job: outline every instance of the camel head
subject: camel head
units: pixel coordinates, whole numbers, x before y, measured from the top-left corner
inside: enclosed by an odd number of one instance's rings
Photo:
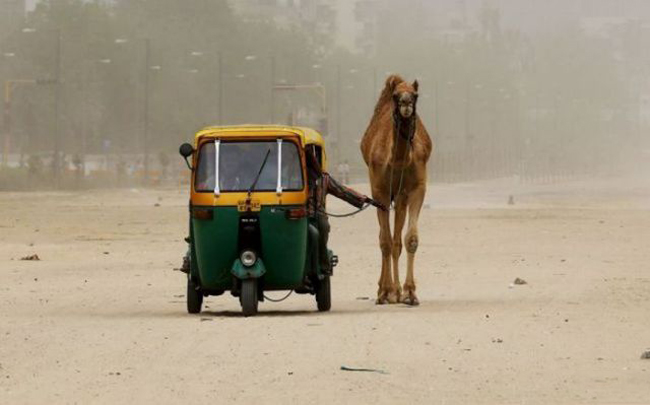
[[[409,119],[415,116],[418,96],[418,91],[419,85],[416,79],[412,84],[407,82],[403,81],[395,85],[393,92],[393,98],[395,113],[399,115],[402,119]]]

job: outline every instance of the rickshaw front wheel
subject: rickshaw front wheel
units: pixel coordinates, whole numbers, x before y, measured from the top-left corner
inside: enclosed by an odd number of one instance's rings
[[[243,315],[247,317],[255,315],[258,311],[258,286],[257,279],[247,279],[242,281],[241,291],[240,296],[240,301],[242,308]]]
[[[326,275],[323,279],[318,282],[318,286],[316,292],[316,298],[318,310],[321,312],[329,311],[331,308],[331,292],[330,277]]]
[[[187,292],[187,307],[188,313],[192,314],[196,314],[201,312],[202,303],[203,299],[203,295],[200,290],[197,289],[197,285],[188,277]]]

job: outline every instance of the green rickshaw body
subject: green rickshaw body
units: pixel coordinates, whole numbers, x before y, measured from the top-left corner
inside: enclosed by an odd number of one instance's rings
[[[307,237],[308,229],[308,218],[288,219],[286,214],[287,206],[263,206],[259,214],[261,237],[261,251],[258,260],[262,262],[265,269],[263,277],[263,286],[265,290],[290,290],[301,286],[309,269],[307,265],[308,247]],[[198,278],[202,287],[208,291],[221,291],[230,290],[233,286],[233,264],[239,260],[238,239],[238,228],[240,213],[236,207],[195,207],[191,209],[212,212],[207,219],[191,218],[193,248],[196,260],[192,270]]]

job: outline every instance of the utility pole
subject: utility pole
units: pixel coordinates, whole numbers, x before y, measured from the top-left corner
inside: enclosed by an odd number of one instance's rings
[[[60,95],[61,79],[60,75],[61,55],[61,30],[58,28],[54,29],[55,35],[55,47],[56,51],[55,66],[55,104],[54,108],[55,120],[54,143],[54,166],[55,186],[58,190],[60,186],[60,178],[61,160],[59,155],[60,153],[60,124],[59,109]]]
[[[12,83],[9,81],[5,81],[4,113],[5,137],[4,141],[2,157],[2,167],[7,166],[7,160],[11,142],[11,134],[12,130],[11,125],[11,87]]]
[[[217,55],[218,69],[218,124],[223,126],[223,78],[222,57],[222,53],[218,51]]]
[[[377,67],[373,68],[373,88],[371,100],[376,100],[378,96],[377,88],[378,78],[377,71]]]
[[[271,85],[270,87],[271,91],[270,112],[271,124],[275,123],[274,107],[275,101],[275,93],[274,89],[275,85],[275,77],[276,63],[275,56],[271,55]]]
[[[336,140],[337,148],[337,156],[336,161],[339,162],[341,161],[341,138],[342,140],[341,133],[341,98],[342,100],[341,93],[341,66],[337,64],[337,100],[336,104],[337,112]]]
[[[150,54],[150,39],[145,37],[145,77],[144,102],[143,121],[144,125],[143,140],[144,166],[144,184],[145,186],[149,184],[149,147],[148,143],[149,121],[149,86]]]
[[[4,145],[2,154],[1,165],[3,166],[7,164],[8,154],[12,148],[13,143],[12,138],[12,113],[11,115],[12,97],[15,86],[24,85],[49,84],[53,82],[52,80],[45,80],[41,81],[33,79],[13,79],[5,81],[4,94],[4,118],[5,128],[4,126],[5,134]]]
[[[435,83],[434,94],[434,118],[435,126],[434,131],[436,134],[440,134],[439,108],[439,82],[437,79]]]
[[[470,136],[470,128],[469,126],[470,122],[470,118],[471,110],[470,112],[471,104],[471,88],[470,90],[471,85],[472,85],[470,81],[468,80],[466,87],[466,95],[465,122],[465,139],[466,145],[469,140]]]

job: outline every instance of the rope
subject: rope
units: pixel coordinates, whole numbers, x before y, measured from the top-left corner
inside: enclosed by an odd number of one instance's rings
[[[281,302],[287,299],[293,292],[293,290],[290,290],[288,294],[282,298],[280,299],[274,299],[270,298],[264,294],[263,295],[265,299],[271,302],[278,303],[276,302]]]
[[[344,214],[334,214],[324,211],[326,210],[321,209],[320,212],[328,216],[330,216],[336,218],[341,218],[350,217],[357,214],[366,209],[370,206],[370,204],[366,204],[357,210],[350,213]]]
[[[390,211],[395,209],[395,202],[396,198],[393,200],[392,186],[395,161],[396,154],[394,154],[392,159],[390,175],[389,184],[389,193],[390,203],[388,209]],[[409,149],[411,145],[412,139],[410,138],[406,140],[407,144],[405,148],[405,152],[403,160],[403,165],[401,170],[397,193],[395,197],[397,197],[401,193],[403,177],[405,169],[405,164]],[[393,117],[395,124],[396,139],[397,146],[399,143],[401,138],[400,133],[400,120]]]
[[[404,162],[401,170],[399,183],[398,190],[396,196],[399,196],[401,192],[404,173],[405,169],[405,165],[406,159],[407,158],[410,145],[410,141],[407,141],[407,144],[405,148],[405,152],[404,156],[403,161]],[[391,201],[392,209],[396,208],[395,207],[393,201]],[[392,174],[391,176],[391,187],[392,185]]]

